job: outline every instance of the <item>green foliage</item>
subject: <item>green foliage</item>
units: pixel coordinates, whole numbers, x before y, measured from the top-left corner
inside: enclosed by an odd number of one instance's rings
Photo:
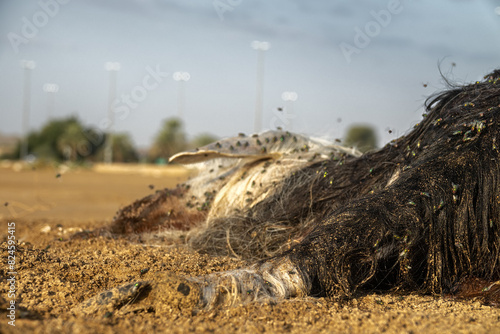
[[[164,121],[164,124],[155,138],[154,143],[149,153],[150,159],[155,161],[161,158],[166,159],[175,154],[186,149],[187,145],[186,137],[181,120],[177,118],[171,118]]]
[[[76,117],[68,117],[70,118],[52,120],[45,125],[40,131],[31,132],[28,136],[28,153],[33,154],[39,159],[53,161],[69,160],[74,162],[92,158],[99,147],[103,145],[104,141],[104,135],[98,133],[94,130],[88,127],[84,127]],[[21,143],[19,144],[11,158],[19,158]]]
[[[66,159],[75,162],[83,152],[81,151],[86,149],[87,139],[84,134],[82,125],[78,122],[73,122],[75,123],[68,124],[64,130],[57,139],[57,147],[60,153],[61,151]]]
[[[67,117],[69,118],[51,120],[39,131],[31,132],[28,136],[29,144],[27,153],[35,155],[40,161],[63,161],[67,160],[72,162],[95,161],[103,161],[105,143],[107,135],[85,126],[75,117]],[[215,136],[208,134],[201,134],[195,137],[191,142],[187,141],[182,122],[175,117],[164,121],[163,126],[157,134],[148,155],[148,161],[165,161],[174,154],[187,149],[204,146],[217,140]],[[113,162],[139,162],[139,155],[129,134],[123,133],[115,133],[112,138]],[[14,152],[2,157],[12,159],[19,159],[21,141]]]
[[[114,161],[125,162],[136,162],[139,160],[137,152],[133,144],[131,137],[126,133],[119,133],[114,135],[113,136],[113,153]]]
[[[373,127],[365,125],[352,125],[348,130],[344,140],[344,145],[347,146],[356,148],[362,152],[366,152],[377,148],[377,139],[375,131]]]
[[[124,163],[133,162],[139,162],[139,156],[137,151],[129,134],[127,133],[117,133],[112,135],[112,150],[113,162],[126,162]],[[104,153],[104,149],[105,145],[104,144],[96,155],[96,161],[103,161]]]
[[[218,140],[218,137],[215,136],[211,134],[205,133],[203,134],[197,135],[189,144],[190,148],[196,148],[205,146]]]

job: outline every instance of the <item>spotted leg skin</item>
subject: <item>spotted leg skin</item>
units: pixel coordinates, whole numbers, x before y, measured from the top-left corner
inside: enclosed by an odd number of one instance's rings
[[[239,305],[251,302],[261,302],[274,303],[286,299],[305,296],[309,294],[311,287],[310,279],[295,266],[291,262],[286,256],[262,262],[249,267],[202,276],[189,278],[180,277],[168,272],[157,272],[151,280],[128,283],[103,292],[83,302],[72,310],[73,314],[82,316],[109,317],[132,312],[153,312],[158,315],[168,315],[174,312],[190,316],[202,310],[209,310],[219,307],[227,307]]]
[[[93,297],[88,299],[73,309],[71,313],[78,316],[95,317],[108,317],[117,316],[133,312],[153,312],[158,315],[167,315],[174,311],[189,316],[196,312],[200,307],[201,303],[200,286],[196,283],[175,275],[168,272],[159,272],[154,275],[151,280],[128,283],[103,292]]]
[[[86,300],[74,308],[73,308],[71,312],[76,315],[90,316],[91,315],[105,315],[116,311],[126,305],[135,301],[141,293],[145,291],[150,287],[149,282],[142,281],[125,284],[100,293],[93,297]]]

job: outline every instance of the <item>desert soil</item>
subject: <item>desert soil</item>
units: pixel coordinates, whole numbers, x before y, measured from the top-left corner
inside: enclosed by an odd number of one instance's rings
[[[426,296],[404,293],[368,294],[349,300],[314,298],[295,299],[275,304],[254,303],[230,308],[196,312],[175,289],[162,289],[148,307],[125,307],[121,310],[92,316],[83,316],[75,311],[82,302],[103,291],[128,282],[163,279],[173,275],[196,276],[241,267],[245,262],[227,257],[211,257],[197,253],[179,244],[151,245],[119,238],[99,237],[80,240],[70,240],[70,236],[75,232],[97,228],[110,222],[117,209],[153,192],[157,189],[174,186],[188,176],[185,170],[170,167],[146,168],[119,166],[112,168],[100,166],[92,170],[22,169],[5,163],[0,169],[0,246],[3,265],[0,269],[0,333],[151,333],[155,332],[182,333],[427,333],[500,333],[500,308],[481,305],[478,301],[457,301],[445,296]],[[17,241],[15,252],[15,326],[9,325],[8,310],[11,300],[7,280],[9,276],[7,244],[8,225],[15,222],[14,234]]]

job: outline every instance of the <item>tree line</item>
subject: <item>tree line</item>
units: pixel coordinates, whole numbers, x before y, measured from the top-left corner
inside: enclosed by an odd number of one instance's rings
[[[169,157],[178,152],[196,147],[203,146],[218,139],[212,134],[201,134],[188,141],[181,121],[175,117],[165,120],[161,128],[155,137],[153,144],[149,149],[141,151],[135,146],[131,137],[128,133],[103,133],[91,127],[85,125],[76,117],[72,117],[51,120],[39,130],[30,132],[27,137],[20,140],[13,151],[2,156],[3,159],[20,159],[23,142],[27,139],[28,155],[33,159],[49,162],[59,162],[68,161],[76,163],[89,162],[101,162],[104,158],[105,143],[112,135],[112,150],[113,162],[165,162]]]
[[[166,163],[171,156],[179,152],[206,145],[217,140],[216,136],[209,134],[202,134],[195,136],[192,140],[188,140],[182,121],[177,118],[166,119],[154,139],[152,146],[146,150],[139,151],[128,133],[103,133],[83,124],[77,117],[72,117],[51,120],[38,131],[33,131],[27,135],[28,153],[31,159],[49,162],[60,162],[67,161],[76,163],[89,162],[100,162],[104,160],[104,150],[106,141],[112,136],[112,150],[113,162],[135,162]],[[373,128],[365,125],[356,125],[349,128],[342,144],[349,147],[353,146],[363,152],[371,150],[377,147],[377,138]],[[16,147],[12,152],[5,154],[0,158],[9,159],[20,159],[24,138],[18,142]]]

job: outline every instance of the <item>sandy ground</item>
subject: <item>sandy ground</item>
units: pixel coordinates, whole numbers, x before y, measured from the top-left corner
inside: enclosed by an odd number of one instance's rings
[[[77,231],[98,227],[110,221],[118,208],[159,189],[174,186],[188,176],[186,172],[176,168],[143,169],[138,173],[125,166],[112,169],[102,166],[93,171],[85,170],[66,172],[54,169],[13,171],[12,166],[0,169],[0,236],[3,265],[0,269],[2,284],[0,288],[0,333],[7,333],[118,333],[135,332],[200,333],[396,333],[500,333],[500,309],[482,305],[476,301],[457,301],[441,296],[426,296],[396,293],[364,295],[350,301],[319,298],[296,299],[272,305],[256,303],[212,311],[193,312],[192,304],[183,301],[184,296],[165,285],[139,307],[125,307],[118,311],[92,316],[73,315],[79,304],[100,292],[128,282],[147,280],[163,280],[172,274],[194,276],[235,268],[246,264],[235,259],[202,255],[178,245],[165,245],[161,247],[102,237],[80,240],[69,240],[70,235]],[[7,237],[13,234],[18,242],[15,246],[15,326],[8,325],[9,287]],[[15,222],[15,231],[9,234],[8,225]]]

